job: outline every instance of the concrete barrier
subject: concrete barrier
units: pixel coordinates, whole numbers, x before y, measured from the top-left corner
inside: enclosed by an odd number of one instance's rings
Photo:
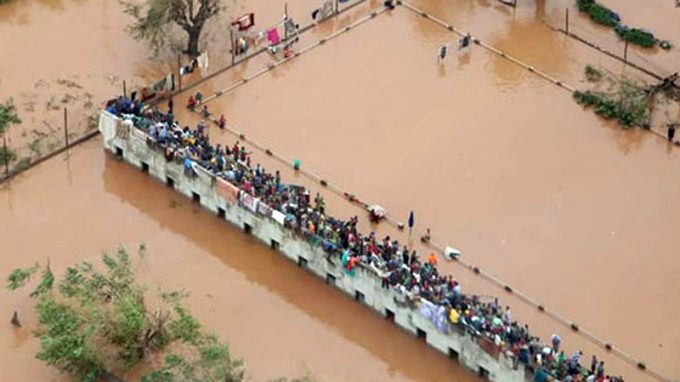
[[[427,319],[399,299],[394,290],[382,288],[382,280],[372,268],[359,266],[355,275],[351,277],[344,271],[339,258],[332,258],[319,246],[315,246],[296,233],[282,226],[272,219],[254,213],[237,203],[231,204],[218,195],[214,180],[201,176],[185,176],[182,165],[173,161],[167,161],[163,154],[143,139],[142,135],[129,133],[114,115],[104,111],[100,117],[99,130],[102,134],[104,147],[119,158],[147,173],[234,225],[257,238],[306,270],[315,274],[381,315],[389,319],[406,331],[425,340],[427,344],[472,370],[490,381],[525,382],[525,370],[521,366],[515,370],[510,359],[489,349],[489,344],[480,344],[480,340],[454,327],[447,333],[442,333]]]

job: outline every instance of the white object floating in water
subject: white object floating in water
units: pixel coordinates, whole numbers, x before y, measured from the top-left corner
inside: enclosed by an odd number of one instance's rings
[[[372,214],[377,218],[383,219],[382,218],[386,217],[387,213],[387,211],[382,207],[379,205],[375,204],[370,206],[369,205],[368,211]]]
[[[448,260],[455,260],[461,257],[461,252],[455,248],[451,247],[452,246],[447,246],[444,251],[445,257]]]

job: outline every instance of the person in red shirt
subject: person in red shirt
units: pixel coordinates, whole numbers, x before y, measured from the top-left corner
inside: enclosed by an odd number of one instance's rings
[[[196,99],[192,96],[191,95],[187,102],[187,107],[188,109],[193,111],[197,105],[197,103]]]

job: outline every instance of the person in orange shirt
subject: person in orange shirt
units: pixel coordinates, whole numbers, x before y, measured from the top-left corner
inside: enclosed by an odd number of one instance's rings
[[[433,266],[437,265],[437,258],[434,252],[431,252],[427,260],[429,264]]]

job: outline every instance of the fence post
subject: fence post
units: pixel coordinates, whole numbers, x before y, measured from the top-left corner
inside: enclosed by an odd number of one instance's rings
[[[284,21],[287,21],[288,19],[288,3],[286,2],[284,6]],[[287,44],[288,36],[288,30],[285,26],[287,25],[284,23],[284,39],[286,42]]]
[[[339,12],[339,0],[335,0],[335,14],[337,15]]]
[[[624,63],[628,63],[627,59],[628,51],[629,41],[627,40],[625,40],[624,53]]]
[[[235,46],[235,39],[233,27],[234,26],[230,27],[230,31],[231,49],[231,62],[233,66],[235,63],[235,57],[236,53]]]
[[[126,80],[123,80],[123,94],[126,99],[127,97],[127,91],[126,84]]]
[[[65,145],[67,149],[69,146],[68,127],[68,122],[67,109],[65,106],[64,111],[64,125]]]
[[[9,158],[7,146],[7,140],[5,136],[3,136],[3,143],[5,158],[5,176],[9,176]]]
[[[565,26],[566,34],[569,35],[569,8],[566,8],[566,13]]]
[[[182,69],[181,62],[181,54],[178,54],[177,56],[178,74],[178,88],[180,92],[182,89],[182,78],[181,67]]]

